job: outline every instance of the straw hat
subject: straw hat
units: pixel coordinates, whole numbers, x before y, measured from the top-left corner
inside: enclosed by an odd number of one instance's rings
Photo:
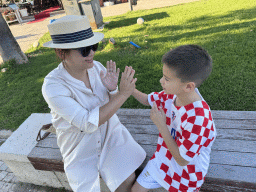
[[[99,42],[103,39],[104,35],[103,33],[93,32],[90,25],[88,18],[84,15],[80,16],[76,15],[67,15],[56,20],[48,25],[49,32],[51,36],[52,40],[43,44],[44,47],[56,48],[65,49],[72,49],[89,46],[95,44]]]

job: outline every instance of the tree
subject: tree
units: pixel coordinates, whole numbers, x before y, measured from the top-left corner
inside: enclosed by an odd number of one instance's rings
[[[10,30],[8,25],[3,17],[1,13],[0,14],[0,53],[3,60],[3,62],[5,62],[11,59],[15,59],[18,64],[27,63],[28,61],[27,57],[26,56],[22,51],[19,45]]]

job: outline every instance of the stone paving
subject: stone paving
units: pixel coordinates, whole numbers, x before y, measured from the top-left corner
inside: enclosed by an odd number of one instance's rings
[[[51,187],[39,186],[33,184],[25,183],[20,182],[18,179],[12,172],[5,164],[4,162],[0,160],[0,192],[68,192],[67,190],[63,189],[56,189]]]
[[[17,24],[19,23],[10,25],[10,28],[13,34],[21,48],[23,52],[29,49],[31,45],[32,45],[36,42],[48,31],[47,26],[50,20],[51,19],[55,19],[63,16],[66,14],[62,11],[60,11],[43,21],[36,23],[30,24],[24,23],[23,25]],[[49,187],[39,186],[31,184],[19,182],[18,178],[14,175],[10,169],[6,166],[4,162],[0,160],[0,192],[68,192],[64,189],[57,189]],[[193,2],[199,0],[139,0],[137,5],[133,6],[133,10],[148,9],[158,8],[162,7],[175,5],[177,4]],[[103,17],[113,16],[123,14],[130,11],[130,7],[128,3],[124,3],[106,7],[102,7],[101,9]],[[0,145],[10,136],[10,132],[4,130],[0,132]],[[0,58],[0,64],[2,61],[0,56]]]
[[[1,160],[0,161],[0,192],[69,192],[68,190],[62,189],[58,189],[50,187],[40,186],[32,184],[20,182],[18,178],[13,174],[10,168]],[[12,132],[9,130],[1,130],[0,133],[0,145],[7,140],[10,135],[11,137]]]
[[[135,11],[140,10],[144,10],[149,9],[158,8],[176,5],[178,4],[182,4],[196,1],[200,1],[198,0],[137,0],[137,5],[133,6],[133,10]],[[103,17],[114,16],[123,14],[128,12],[129,10],[130,12],[130,7],[129,3],[120,3],[122,4],[117,4],[112,6],[104,7],[101,8],[101,10]]]

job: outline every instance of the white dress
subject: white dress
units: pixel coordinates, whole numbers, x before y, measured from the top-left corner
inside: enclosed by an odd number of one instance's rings
[[[109,96],[107,90],[102,83],[100,77],[100,71],[106,72],[106,68],[100,63],[94,60],[94,66],[88,70],[89,78],[92,90],[87,88],[83,82],[72,77],[65,69],[62,63],[45,77],[44,83],[42,89],[43,95],[51,110],[53,124],[56,129],[57,138],[57,142],[64,160],[64,169],[71,187],[76,192],[100,192],[99,174],[112,192],[115,191],[121,183],[133,173],[143,162],[146,156],[144,149],[134,140],[126,128],[120,122],[116,114],[115,114],[105,123],[98,127],[99,119],[99,108],[104,105],[109,101]]]

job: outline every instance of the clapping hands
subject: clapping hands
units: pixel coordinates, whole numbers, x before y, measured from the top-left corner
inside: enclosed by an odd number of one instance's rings
[[[117,86],[120,69],[116,69],[116,63],[111,60],[109,61],[107,61],[107,72],[105,76],[103,71],[100,72],[100,76],[103,84],[109,91],[111,91],[115,90]],[[137,78],[134,79],[135,70],[132,69],[132,67],[127,67],[127,65],[122,75],[120,83],[120,94],[124,95],[129,97],[133,92],[135,88],[135,84],[137,80]]]

